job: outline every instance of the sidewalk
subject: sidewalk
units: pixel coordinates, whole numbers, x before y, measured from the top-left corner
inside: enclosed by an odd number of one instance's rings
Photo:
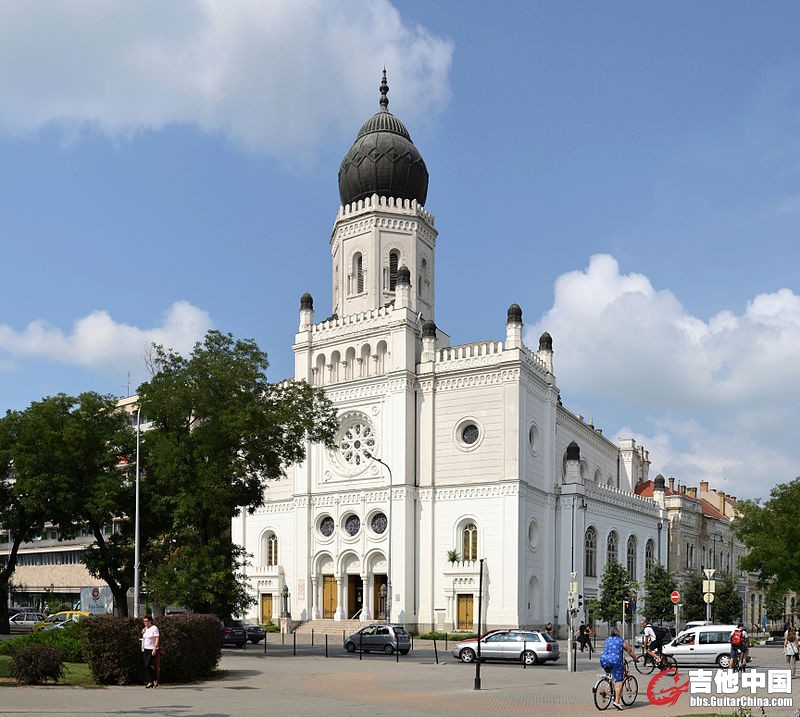
[[[36,715],[107,715],[244,716],[283,713],[301,716],[413,716],[462,717],[466,714],[584,716],[595,713],[591,688],[600,671],[596,653],[590,663],[585,654],[578,656],[578,672],[568,673],[564,662],[523,668],[519,665],[493,663],[481,665],[481,690],[474,690],[475,666],[456,663],[448,653],[439,652],[441,664],[435,665],[433,651],[417,643],[414,660],[382,655],[366,655],[360,662],[357,655],[347,655],[339,646],[330,648],[330,660],[321,655],[292,657],[292,646],[269,645],[266,656],[262,647],[241,652],[226,649],[220,667],[228,672],[223,679],[187,686],[163,686],[151,691],[138,687],[81,688],[47,687],[0,687],[0,716]],[[649,677],[637,675],[640,695],[636,703],[627,712],[668,717],[690,713],[733,714],[733,708],[690,708],[687,694],[673,708],[650,705],[646,692]],[[753,666],[785,668],[780,650],[755,647]],[[794,704],[800,707],[800,679],[793,682]],[[794,714],[794,709],[767,709],[769,716]]]

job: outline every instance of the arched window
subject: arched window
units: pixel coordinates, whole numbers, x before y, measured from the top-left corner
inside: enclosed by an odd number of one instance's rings
[[[648,573],[653,567],[655,563],[655,557],[654,553],[655,547],[653,540],[649,539],[646,544],[645,553],[645,569]]]
[[[357,252],[353,257],[352,276],[352,282],[351,289],[352,293],[359,294],[364,291],[363,260],[361,253]]]
[[[389,255],[388,282],[388,287],[390,291],[394,291],[396,287],[399,261],[400,256],[398,251],[392,250]]]
[[[585,536],[585,557],[584,574],[588,577],[597,577],[597,534],[595,528],[590,526],[586,531]]]
[[[262,543],[264,564],[267,566],[273,567],[278,565],[278,539],[274,532],[268,532],[262,539]]]
[[[427,300],[429,299],[429,273],[427,260],[423,258],[420,265],[420,273],[418,279],[418,290],[420,298]]]
[[[607,563],[613,562],[618,562],[618,537],[616,531],[611,531],[608,536],[607,543]]]
[[[637,578],[636,568],[637,570],[637,541],[635,536],[631,535],[627,542],[627,569],[631,579],[635,581]]]
[[[464,561],[474,561],[478,559],[478,531],[476,525],[473,523],[468,523],[463,529],[462,552]]]

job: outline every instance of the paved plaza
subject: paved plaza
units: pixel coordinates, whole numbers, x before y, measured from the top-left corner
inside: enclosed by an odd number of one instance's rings
[[[593,660],[578,654],[578,672],[568,673],[563,662],[524,668],[516,664],[489,663],[481,666],[481,690],[474,690],[475,666],[460,664],[441,648],[437,665],[430,643],[416,643],[412,658],[377,655],[347,655],[338,644],[329,646],[329,659],[324,657],[324,647],[299,646],[295,657],[291,645],[268,644],[266,654],[262,645],[244,650],[225,650],[221,664],[225,677],[196,685],[163,686],[151,691],[140,687],[0,687],[0,716],[7,717],[22,715],[159,715],[179,717],[198,716],[210,717],[264,715],[318,716],[368,715],[372,717],[403,715],[462,717],[467,714],[498,715],[590,715],[596,713],[592,700],[591,687],[600,671],[596,654]],[[639,698],[626,712],[666,716],[692,713],[733,714],[734,708],[691,708],[686,693],[674,707],[651,705],[646,693],[649,678],[638,674]],[[755,647],[753,666],[761,669],[785,667],[780,649]],[[794,708],[768,708],[767,715],[794,715]],[[794,704],[800,706],[800,679],[793,683]],[[752,715],[762,714],[758,707]],[[767,696],[765,689],[757,695]]]

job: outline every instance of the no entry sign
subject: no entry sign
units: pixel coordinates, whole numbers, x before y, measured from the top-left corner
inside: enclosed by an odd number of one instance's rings
[[[680,593],[676,590],[671,593],[671,599],[672,603],[676,604],[679,602],[680,598]]]

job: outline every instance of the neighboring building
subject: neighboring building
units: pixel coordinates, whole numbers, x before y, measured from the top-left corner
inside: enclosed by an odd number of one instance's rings
[[[668,518],[669,550],[666,566],[680,584],[691,572],[714,568],[717,579],[724,573],[732,573],[743,602],[747,607],[743,620],[747,625],[760,624],[764,613],[765,589],[759,586],[755,575],[741,570],[740,563],[747,551],[733,530],[732,523],[736,515],[737,498],[715,489],[709,489],[708,481],[701,481],[698,488],[675,483],[675,478],[670,476],[668,484],[660,474],[654,481],[643,482],[636,490],[639,495],[653,499],[666,510]]]
[[[434,217],[425,207],[429,174],[404,125],[388,111],[388,86],[383,78],[379,112],[364,124],[338,173],[341,202],[330,239],[332,314],[319,321],[310,294],[301,297],[293,376],[324,388],[339,410],[341,425],[335,451],[309,444],[307,460],[268,488],[266,505],[233,521],[233,539],[254,556],[247,570],[257,601],[255,618],[278,618],[283,608],[281,594],[287,587],[294,621],[383,618],[387,591],[391,618],[415,628],[474,629],[477,625],[481,559],[485,592],[482,625],[535,625],[565,622],[571,571],[584,597],[595,596],[607,559],[616,558],[641,581],[646,564],[667,557],[661,529],[666,515],[653,500],[635,495],[635,487],[648,478],[648,453],[630,438],[615,446],[595,427],[561,405],[551,336],[542,334],[537,350],[524,346],[522,312],[517,304],[508,308],[502,338],[455,346],[435,323],[436,229]]]

